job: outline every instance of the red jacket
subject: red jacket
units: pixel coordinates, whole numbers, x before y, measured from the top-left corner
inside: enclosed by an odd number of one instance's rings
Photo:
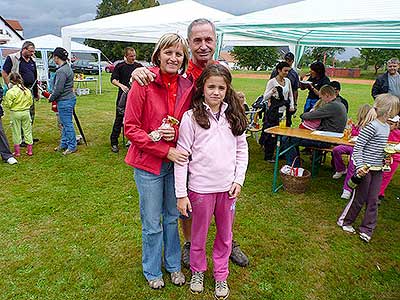
[[[135,81],[128,94],[125,115],[124,128],[125,134],[132,143],[125,158],[125,162],[130,166],[144,170],[157,175],[160,174],[162,162],[165,161],[170,147],[175,147],[178,134],[178,129],[176,126],[175,141],[171,142],[167,142],[162,139],[157,142],[152,141],[148,135],[152,131],[157,129],[162,123],[162,121],[168,114],[168,91],[162,80],[159,67],[149,68],[156,76],[155,81],[146,86],[141,86]],[[173,117],[181,120],[183,113],[189,109],[194,88],[194,84],[189,80],[179,75],[175,109]]]

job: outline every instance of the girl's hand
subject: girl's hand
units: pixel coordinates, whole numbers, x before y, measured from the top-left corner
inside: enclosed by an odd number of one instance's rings
[[[177,201],[177,208],[178,210],[183,216],[188,217],[190,217],[189,216],[188,212],[192,213],[192,207],[188,197],[186,196],[187,197],[178,198]]]
[[[168,153],[167,158],[171,161],[179,165],[183,165],[188,159],[188,153],[180,151],[173,147],[170,147]]]
[[[160,126],[157,130],[161,135],[164,140],[167,141],[173,141],[175,137],[175,129],[172,127],[167,127],[167,128]]]
[[[356,172],[358,176],[363,177],[368,174],[369,170],[366,171],[364,168],[365,167],[362,167],[358,169],[357,170]]]
[[[241,191],[241,186],[237,183],[233,183],[231,187],[231,188],[228,193],[229,193],[229,198],[237,198],[239,195]]]

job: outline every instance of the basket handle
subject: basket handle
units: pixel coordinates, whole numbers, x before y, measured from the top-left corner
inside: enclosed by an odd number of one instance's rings
[[[299,159],[300,165],[301,168],[301,161],[300,156],[296,156],[293,161],[291,166],[290,173],[292,176],[295,176],[291,174],[295,173],[293,172],[294,168],[294,165],[297,159]]]

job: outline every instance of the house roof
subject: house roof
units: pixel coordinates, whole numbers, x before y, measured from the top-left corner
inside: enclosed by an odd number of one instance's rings
[[[219,58],[227,62],[237,62],[237,58],[236,60],[235,58],[230,52],[226,51],[221,51],[220,54]]]
[[[22,26],[19,22],[20,21],[16,20],[7,19],[5,20],[14,30],[19,31],[23,31],[23,27]]]
[[[4,19],[0,14],[0,20],[4,22],[4,24],[8,26],[21,40],[24,40],[24,38],[10,25],[6,19]]]

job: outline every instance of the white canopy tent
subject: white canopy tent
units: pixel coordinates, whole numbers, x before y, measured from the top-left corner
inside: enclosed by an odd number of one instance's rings
[[[124,41],[150,43],[156,43],[163,34],[173,32],[177,33],[185,37],[187,34],[187,26],[194,20],[200,18],[206,18],[214,22],[218,29],[220,21],[235,17],[228,13],[203,5],[191,0],[184,0],[172,3],[104,18],[64,27],[61,30],[64,47],[69,51],[71,38],[87,38],[103,40]],[[224,34],[224,44],[229,45],[247,45],[250,43],[253,45],[266,45],[275,44],[262,39],[240,35],[236,35]]]
[[[34,43],[36,50],[41,52],[42,55],[44,68],[46,76],[46,80],[48,80],[48,68],[47,53],[53,51],[57,47],[62,47],[62,40],[60,37],[50,34],[32,38],[28,40]],[[99,90],[101,94],[101,69],[100,62],[101,50],[94,48],[72,41],[70,48],[72,52],[81,53],[96,54],[98,63],[99,71]],[[22,44],[26,41],[21,41],[5,45],[0,45],[0,59],[2,59],[2,49],[22,49]]]
[[[226,20],[218,24],[218,28],[226,34],[267,40],[276,45],[287,44],[295,54],[297,63],[300,59],[306,46],[381,48],[400,48],[400,0],[337,0],[333,1],[313,0],[305,0],[298,2],[251,13]]]

